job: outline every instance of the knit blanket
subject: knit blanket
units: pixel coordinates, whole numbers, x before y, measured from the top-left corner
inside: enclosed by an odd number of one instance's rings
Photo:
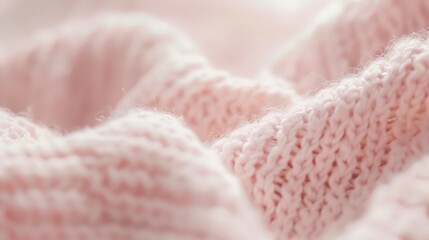
[[[385,240],[429,240],[429,51],[429,0],[292,1],[214,0],[164,0],[68,0],[0,0],[0,240],[284,240],[328,239]]]

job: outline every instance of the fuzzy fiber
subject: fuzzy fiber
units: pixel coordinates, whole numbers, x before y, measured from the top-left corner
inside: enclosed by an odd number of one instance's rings
[[[289,12],[281,7],[292,0],[275,5],[249,0],[166,1],[150,0],[64,0],[0,0],[0,240],[311,240],[429,240],[429,32],[429,0],[364,0],[344,1],[304,0]]]

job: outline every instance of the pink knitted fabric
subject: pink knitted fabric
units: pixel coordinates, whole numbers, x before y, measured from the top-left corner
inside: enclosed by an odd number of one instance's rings
[[[321,16],[340,4],[337,13],[322,21],[318,17],[294,40],[288,36],[295,31],[273,15],[288,15],[277,8],[239,0],[240,4],[209,0],[206,7],[193,0],[183,1],[184,6],[194,6],[190,11],[165,9],[158,0],[64,1],[62,5],[49,0],[38,0],[60,13],[27,27],[10,24],[8,30],[0,31],[0,186],[0,240],[100,239],[147,240],[205,239],[210,240],[305,240],[309,239],[404,240],[427,240],[429,235],[429,34],[425,30],[429,25],[429,3],[425,0],[367,0],[333,3]],[[217,14],[235,12],[237,17],[224,18],[226,24],[238,26],[251,16],[261,20],[261,25],[243,27],[239,35],[219,29],[213,39],[206,38],[188,15],[201,16],[198,26],[214,26],[202,15],[222,17]],[[242,42],[265,35],[267,47],[254,56],[244,54],[247,50],[214,43]],[[314,0],[294,13],[302,19],[298,25],[309,21],[323,1]],[[25,0],[10,1],[0,0],[0,11],[22,11]],[[263,65],[262,56],[272,55],[272,64]],[[273,52],[273,46],[289,45]],[[196,39],[195,45],[186,35]]]

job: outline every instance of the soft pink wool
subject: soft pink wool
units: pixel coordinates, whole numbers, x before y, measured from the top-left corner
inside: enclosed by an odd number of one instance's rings
[[[173,240],[285,240],[290,239],[429,240],[429,33],[424,31],[429,25],[429,2],[425,0],[364,0],[344,3],[337,13],[321,23],[314,24],[284,50],[277,50],[272,64],[260,69],[260,76],[252,78],[239,77],[213,66],[212,61],[218,66],[224,64],[239,72],[253,67],[257,61],[249,60],[249,64],[236,65],[228,57],[234,55],[244,61],[243,50],[231,48],[229,54],[211,55],[208,59],[179,29],[139,11],[145,9],[171,20],[181,14],[162,11],[158,0],[104,1],[92,0],[83,5],[83,1],[66,1],[66,5],[58,5],[59,16],[33,27],[32,31],[0,32],[0,154],[0,240],[98,239]],[[243,36],[262,34],[268,38],[265,43],[278,42],[281,21],[271,16],[276,11],[251,3],[235,6],[217,1],[217,11],[233,11],[257,18],[266,23],[260,30],[243,31]],[[220,31],[213,41],[199,37],[197,41],[204,49],[226,49],[224,44],[215,44],[217,38],[227,41],[247,41]],[[1,1],[0,9],[18,9],[25,1]],[[189,36],[200,36],[191,20],[183,20],[178,26],[189,26]],[[195,13],[207,10],[192,0],[187,0]],[[300,14],[308,18],[315,12],[308,5]],[[83,12],[72,12],[86,5]],[[237,24],[232,17],[227,23]]]

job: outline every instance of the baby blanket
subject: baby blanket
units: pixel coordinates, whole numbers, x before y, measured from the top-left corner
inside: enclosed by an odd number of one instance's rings
[[[429,240],[429,35],[425,30],[429,25],[429,0],[286,1],[276,3],[252,0],[223,1],[91,0],[64,1],[48,0],[0,0],[0,240],[47,240],[51,239],[124,240],[286,240],[290,239]]]

